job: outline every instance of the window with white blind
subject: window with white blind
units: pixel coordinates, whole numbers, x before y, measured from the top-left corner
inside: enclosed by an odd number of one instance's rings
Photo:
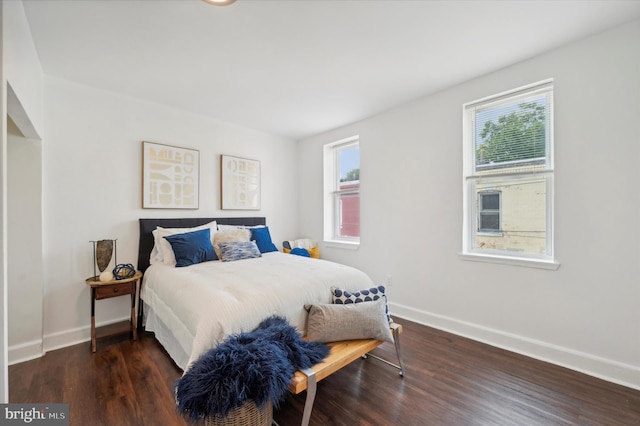
[[[324,154],[324,191],[325,195],[324,212],[324,237],[325,241],[356,247],[360,239],[360,157],[359,138],[355,136],[350,138],[325,145]]]
[[[473,102],[464,105],[464,220],[463,257],[472,260],[486,260],[527,265],[555,268],[553,248],[553,85],[549,80]]]

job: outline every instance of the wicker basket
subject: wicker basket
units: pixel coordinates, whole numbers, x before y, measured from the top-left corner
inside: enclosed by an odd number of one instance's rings
[[[269,401],[262,411],[253,401],[247,401],[241,406],[231,410],[229,412],[226,417],[214,416],[210,416],[205,419],[205,426],[272,426],[273,410],[272,403]]]

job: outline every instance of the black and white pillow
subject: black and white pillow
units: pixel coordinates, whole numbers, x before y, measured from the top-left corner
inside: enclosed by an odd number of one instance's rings
[[[385,302],[385,313],[390,324],[393,321],[389,314],[384,285],[379,286],[357,291],[349,291],[334,287],[332,289],[332,300],[334,304],[350,304],[378,300],[382,298]]]
[[[256,241],[234,241],[230,242],[222,242],[218,245],[221,253],[220,258],[221,261],[226,262],[261,257],[261,254],[255,242]]]

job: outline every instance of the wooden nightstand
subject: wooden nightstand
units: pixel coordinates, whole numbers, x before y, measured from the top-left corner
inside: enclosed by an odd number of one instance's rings
[[[96,352],[96,340],[102,338],[122,333],[131,332],[134,340],[137,339],[137,310],[140,285],[141,272],[137,271],[133,277],[119,280],[107,281],[100,281],[98,277],[91,277],[86,279],[86,284],[91,287],[91,348],[92,352]],[[127,321],[100,327],[97,334],[95,323],[95,301],[108,298],[123,296],[124,295],[131,295],[131,316],[130,321]]]

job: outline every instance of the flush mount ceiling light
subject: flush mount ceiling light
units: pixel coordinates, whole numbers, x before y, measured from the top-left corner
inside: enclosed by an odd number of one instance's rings
[[[224,6],[229,5],[235,2],[237,0],[201,0],[204,1],[206,3],[213,5]]]

